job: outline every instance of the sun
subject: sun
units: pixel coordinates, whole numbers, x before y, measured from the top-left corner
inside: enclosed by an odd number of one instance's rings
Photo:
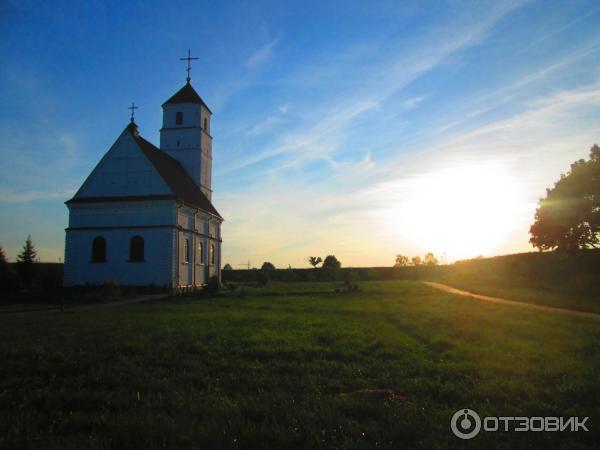
[[[518,181],[503,164],[494,162],[455,165],[451,167],[433,171],[398,182],[395,191],[395,206],[384,211],[384,219],[402,241],[423,252],[432,251],[439,255],[445,255],[447,261],[472,257],[497,251],[509,238],[519,225],[516,213],[522,200]]]

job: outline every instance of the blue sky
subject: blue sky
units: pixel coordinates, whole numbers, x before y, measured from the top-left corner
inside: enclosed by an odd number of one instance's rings
[[[586,156],[592,144],[600,141],[600,4],[594,1],[300,2],[45,2],[10,1],[0,4],[0,242],[12,260],[30,233],[44,261],[56,261],[62,256],[68,211],[64,205],[127,124],[130,102],[140,105],[135,117],[143,136],[157,144],[162,103],[185,82],[184,64],[177,60],[190,49],[201,59],[193,64],[192,83],[213,111],[214,203],[226,220],[223,229],[224,261],[236,265],[250,260],[256,266],[268,259],[278,266],[304,267],[306,256],[334,254],[347,266],[391,265],[397,252],[410,255],[433,251],[448,261],[461,258],[532,250],[526,241],[537,201],[572,161]]]

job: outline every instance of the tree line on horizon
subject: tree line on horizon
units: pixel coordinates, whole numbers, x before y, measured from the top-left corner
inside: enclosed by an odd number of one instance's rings
[[[438,266],[439,262],[436,256],[431,252],[427,252],[422,259],[419,255],[410,258],[407,256],[400,254],[396,255],[394,267],[419,266]]]
[[[306,261],[314,268],[317,268],[318,265],[322,263],[321,268],[324,269],[337,269],[341,268],[341,262],[333,255],[327,255],[324,260],[320,257],[312,256],[307,257]],[[265,271],[276,270],[275,266],[272,262],[265,261],[261,266],[260,270]],[[228,263],[223,266],[223,270],[233,270],[233,267]],[[287,269],[292,269],[290,264]],[[253,270],[257,270],[254,267]]]

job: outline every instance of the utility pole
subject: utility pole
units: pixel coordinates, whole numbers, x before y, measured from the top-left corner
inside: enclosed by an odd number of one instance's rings
[[[247,268],[247,270],[250,270],[251,266],[251,263],[249,259],[248,262],[243,264],[237,264],[237,266],[242,266]]]

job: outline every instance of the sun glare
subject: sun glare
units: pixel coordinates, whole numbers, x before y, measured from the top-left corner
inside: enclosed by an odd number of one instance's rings
[[[400,197],[394,207],[385,212],[385,220],[403,242],[408,242],[409,246],[423,252],[432,251],[449,262],[457,259],[473,257],[498,250],[518,225],[515,214],[520,197],[517,180],[499,163],[480,163],[458,166],[424,174],[400,183],[398,191]]]

